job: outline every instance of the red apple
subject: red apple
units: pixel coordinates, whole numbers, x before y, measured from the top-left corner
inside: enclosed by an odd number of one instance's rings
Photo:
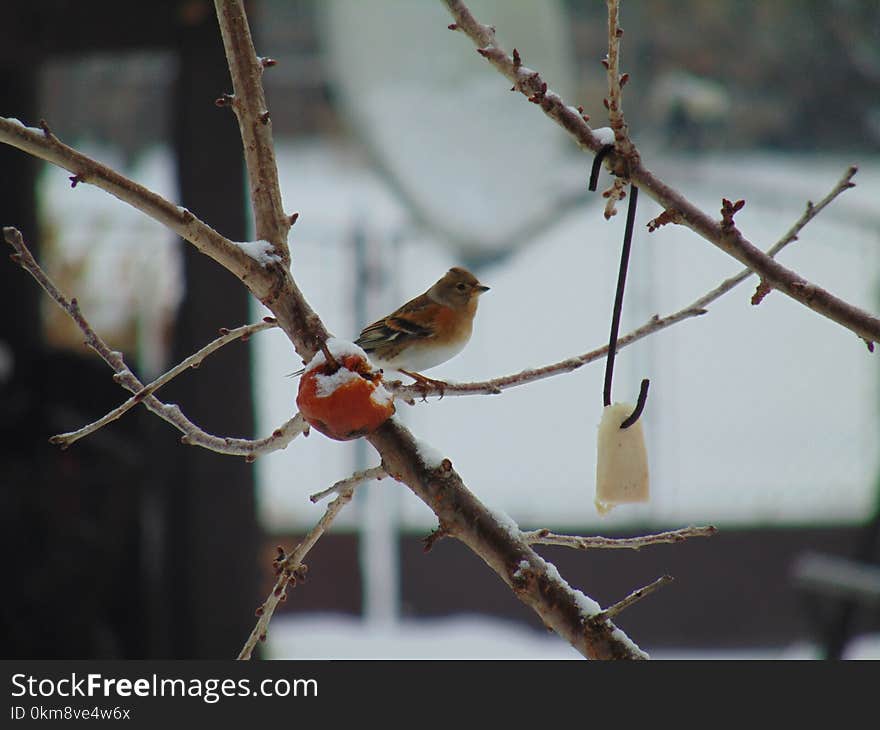
[[[342,441],[354,439],[372,432],[395,413],[393,397],[382,385],[382,372],[374,369],[361,349],[350,343],[343,343],[338,340],[328,339],[327,346],[335,362],[329,362],[323,353],[318,353],[307,367],[301,379],[296,402],[300,411],[309,424],[328,437]]]

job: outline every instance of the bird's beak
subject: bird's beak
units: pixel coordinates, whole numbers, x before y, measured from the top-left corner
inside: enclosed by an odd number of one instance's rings
[[[483,285],[477,285],[475,288],[478,293],[481,294],[485,292],[490,290],[490,287]]]

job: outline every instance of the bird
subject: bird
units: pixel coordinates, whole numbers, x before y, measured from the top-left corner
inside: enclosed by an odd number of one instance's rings
[[[355,341],[368,355],[376,367],[400,372],[412,378],[423,386],[431,385],[441,388],[447,383],[422,376],[420,372],[444,363],[460,353],[470,340],[479,297],[488,290],[471,272],[461,267],[453,267],[425,292],[407,302],[390,314],[365,327]]]

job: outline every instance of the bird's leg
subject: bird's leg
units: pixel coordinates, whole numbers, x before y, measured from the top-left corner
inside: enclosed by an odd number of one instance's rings
[[[418,385],[422,386],[423,400],[426,400],[427,390],[428,387],[434,387],[439,391],[441,400],[445,393],[445,389],[448,384],[444,381],[429,378],[418,373],[405,370],[398,371],[414,379]]]

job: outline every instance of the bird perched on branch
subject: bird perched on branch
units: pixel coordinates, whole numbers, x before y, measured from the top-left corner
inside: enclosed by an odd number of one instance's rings
[[[440,365],[461,352],[470,339],[479,296],[490,289],[462,267],[453,267],[425,292],[406,303],[389,315],[364,328],[355,343],[363,349],[377,367],[401,372],[422,383],[441,387],[446,384],[423,376],[418,372]]]

